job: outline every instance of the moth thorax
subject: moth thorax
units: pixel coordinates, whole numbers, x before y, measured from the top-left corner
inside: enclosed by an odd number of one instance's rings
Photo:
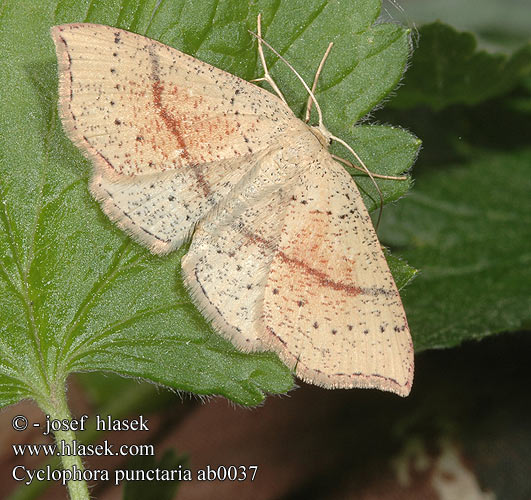
[[[324,127],[316,126],[310,126],[309,129],[324,147],[328,147],[329,146],[331,141],[330,137],[330,133]]]

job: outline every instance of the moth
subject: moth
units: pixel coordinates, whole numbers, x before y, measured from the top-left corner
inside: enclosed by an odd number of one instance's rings
[[[108,217],[136,240],[160,256],[172,252],[191,237],[191,246],[182,261],[182,274],[193,301],[217,331],[244,352],[272,351],[303,380],[328,388],[376,388],[405,396],[410,392],[413,375],[413,347],[401,300],[362,198],[350,174],[328,153],[328,139],[319,128],[310,126],[298,119],[282,99],[262,88],[151,39],[113,27],[82,23],[54,26],[51,31],[58,58],[60,114],[65,133],[94,164],[90,190]]]

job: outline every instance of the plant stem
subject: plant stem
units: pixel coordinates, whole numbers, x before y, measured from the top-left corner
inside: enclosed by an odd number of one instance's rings
[[[49,417],[50,421],[55,420],[66,421],[70,423],[72,419],[66,400],[65,387],[65,383],[58,383],[53,392],[53,396],[49,400],[44,402],[40,399],[39,405]],[[85,480],[76,480],[72,479],[67,482],[67,486],[71,500],[89,500],[90,498],[88,487]],[[84,469],[82,461],[80,456],[75,454],[61,455],[61,460],[62,470],[73,472],[75,468],[78,471],[76,475],[83,474]],[[55,441],[58,447],[61,447],[61,443],[64,443],[66,449],[73,450],[73,443],[76,438],[75,432],[71,430],[59,430],[54,432]]]

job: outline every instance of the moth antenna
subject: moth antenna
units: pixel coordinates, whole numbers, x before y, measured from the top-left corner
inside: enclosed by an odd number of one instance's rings
[[[249,30],[249,33],[259,41],[259,50],[262,64],[265,64],[265,59],[263,56],[263,51],[260,49],[262,44],[269,48],[295,75],[300,81],[314,103],[318,114],[318,119],[319,123],[318,127],[321,132],[327,138],[331,137],[330,133],[326,128],[323,123],[322,111],[316,99],[314,94],[302,77],[288,61],[275,49],[261,37],[260,14],[258,15],[258,27],[257,29],[258,33],[255,33]],[[274,89],[279,89],[272,79],[268,73],[264,78],[272,85]],[[282,96],[282,100],[286,103],[286,101]],[[275,92],[280,93],[279,91],[275,90]]]
[[[343,163],[348,166],[364,173],[366,173],[365,169],[359,166],[354,164],[348,160],[344,158],[338,156],[334,154],[330,154],[335,160]],[[373,173],[373,177],[377,178],[389,180],[398,180],[402,181],[408,179],[408,176],[405,175],[401,176],[391,176]]]
[[[333,46],[333,42],[330,42],[322,58],[315,75],[313,84],[311,89],[314,94],[316,90],[318,79],[319,77],[325,62]],[[311,109],[313,101],[309,94],[306,108],[305,119],[305,123],[308,123],[310,118]]]

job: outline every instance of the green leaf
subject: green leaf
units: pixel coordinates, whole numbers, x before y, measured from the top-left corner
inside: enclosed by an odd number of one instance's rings
[[[395,255],[391,254],[387,249],[384,250],[386,258],[390,267],[393,271],[393,276],[398,289],[398,290],[402,290],[404,288],[418,275],[419,271],[413,267],[407,264],[406,262]]]
[[[429,348],[454,346],[468,339],[477,339],[500,332],[519,330],[531,321],[531,254],[529,246],[531,239],[531,171],[531,150],[518,153],[481,156],[469,165],[429,171],[418,178],[414,191],[399,204],[386,211],[381,233],[383,240],[399,250],[397,254],[422,270],[404,294],[405,307],[417,351]]]
[[[415,106],[424,105],[436,110],[455,104],[473,105],[503,94],[515,87],[525,77],[531,75],[531,42],[525,45],[510,56],[502,54],[492,54],[478,50],[475,36],[471,33],[459,33],[453,28],[439,22],[421,26],[419,46],[412,57],[411,66],[406,75],[403,86],[389,104],[394,108],[410,108]]]
[[[192,2],[122,1],[81,2],[61,1],[22,2],[4,1],[0,15],[0,85],[3,91],[0,103],[0,367],[0,405],[11,404],[22,398],[35,398],[43,408],[48,408],[54,394],[62,393],[67,375],[75,371],[109,371],[200,394],[220,394],[244,405],[258,404],[266,393],[284,393],[294,385],[289,371],[272,353],[244,354],[215,334],[190,301],[177,274],[185,249],[163,258],[150,255],[110,223],[86,189],[92,167],[64,135],[57,113],[57,82],[56,63],[49,29],[51,25],[69,22],[93,22],[116,26],[155,38],[248,79],[263,74],[257,60],[256,43],[246,30],[256,28],[256,14],[264,14],[264,37],[295,65],[310,82],[329,40],[336,44],[321,78],[318,96],[330,129],[339,136],[360,138],[354,147],[365,153],[367,166],[375,171],[390,158],[391,172],[402,172],[411,166],[419,141],[401,129],[354,128],[355,122],[379,102],[400,80],[408,55],[408,32],[394,25],[374,24],[381,4],[376,0],[362,0],[353,9],[351,1],[295,1],[281,5],[274,1],[240,2],[235,0]],[[304,90],[289,70],[268,52],[273,74],[297,111],[306,99]],[[409,183],[383,183],[386,199],[395,199],[407,189]],[[397,153],[403,144],[407,151]]]

